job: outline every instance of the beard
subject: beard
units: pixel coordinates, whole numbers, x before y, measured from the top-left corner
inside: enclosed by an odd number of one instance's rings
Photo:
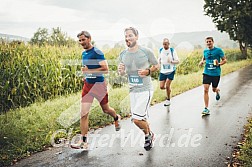
[[[130,48],[132,48],[136,45],[136,41],[132,42],[128,41],[126,41],[126,45]]]
[[[89,47],[89,45],[84,43],[85,44],[82,44],[83,49],[88,49]]]

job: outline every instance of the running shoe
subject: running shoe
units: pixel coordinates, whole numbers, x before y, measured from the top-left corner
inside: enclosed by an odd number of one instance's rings
[[[216,94],[216,99],[217,101],[220,100],[220,93],[218,91]]]
[[[154,145],[153,146],[154,138],[154,133],[153,132],[149,132],[151,133],[147,136],[145,136],[145,141],[144,148],[147,152],[148,151],[152,149]]]
[[[166,100],[164,104],[164,106],[170,106],[171,105],[170,100]]]
[[[71,144],[71,148],[77,149],[81,149],[88,150],[88,143],[87,142],[83,142],[83,140],[80,140],[76,143]]]
[[[206,108],[205,108],[202,113],[204,115],[210,115],[210,110]]]

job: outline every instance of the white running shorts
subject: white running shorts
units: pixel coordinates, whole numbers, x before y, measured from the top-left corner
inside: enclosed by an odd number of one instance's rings
[[[149,110],[150,103],[153,95],[153,91],[148,90],[150,91],[138,92],[130,92],[130,96],[131,112],[132,119],[143,120],[147,120],[149,116],[148,112]]]

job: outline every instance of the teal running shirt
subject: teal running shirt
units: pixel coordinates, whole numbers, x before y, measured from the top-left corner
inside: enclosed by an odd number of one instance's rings
[[[219,63],[222,60],[220,59],[224,57],[224,53],[221,48],[215,47],[214,48],[210,50],[211,49],[205,49],[203,55],[204,53],[205,65],[204,71],[203,73],[210,76],[220,76],[221,74],[221,70],[220,66],[218,66],[214,65],[214,60],[217,59]]]

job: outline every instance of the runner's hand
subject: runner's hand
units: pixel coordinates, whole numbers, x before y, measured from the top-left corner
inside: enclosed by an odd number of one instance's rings
[[[88,67],[86,66],[82,66],[84,67],[81,67],[82,72],[85,73],[88,71]]]
[[[120,63],[118,67],[118,72],[121,76],[122,75],[125,73],[125,65],[122,63]]]
[[[201,66],[205,63],[203,61],[199,61],[201,62],[197,65]]]
[[[148,75],[149,74],[149,70],[145,69],[138,69],[138,74],[140,77],[144,77]]]

